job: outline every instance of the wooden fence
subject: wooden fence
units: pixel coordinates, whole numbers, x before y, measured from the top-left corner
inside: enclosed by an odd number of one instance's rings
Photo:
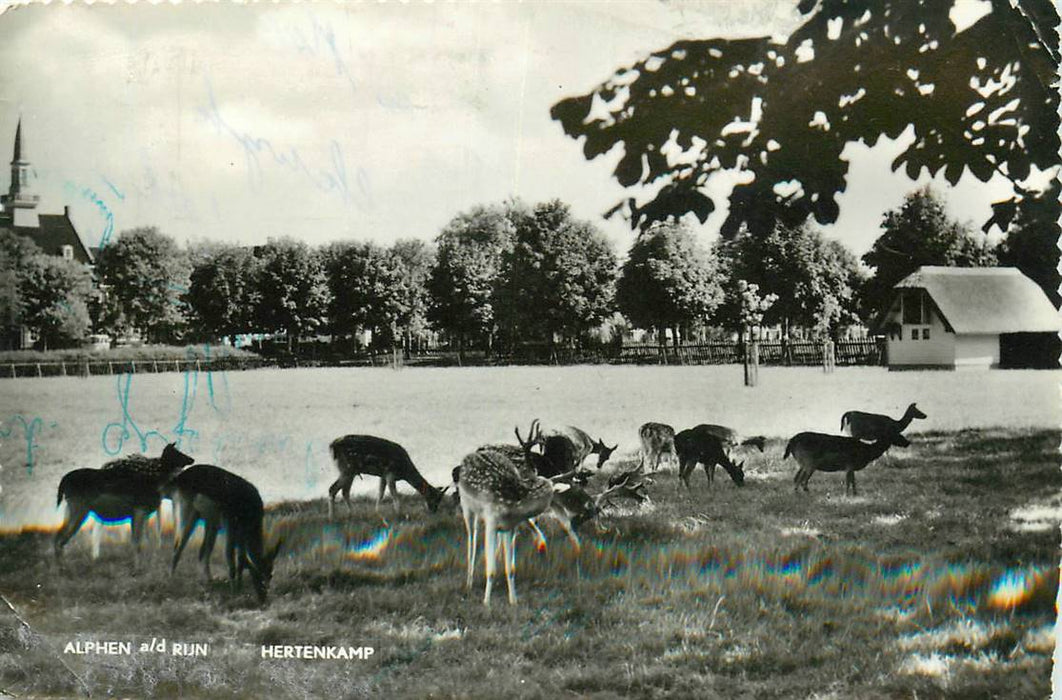
[[[678,365],[734,364],[743,362],[743,347],[736,343],[703,343],[678,346],[638,345],[610,346],[588,349],[532,344],[523,345],[511,351],[487,356],[483,351],[469,351],[459,360],[456,352],[425,352],[405,359],[403,363],[411,366],[472,365],[649,364]],[[82,377],[136,373],[207,371],[238,371],[271,367],[281,368],[304,367],[384,367],[393,365],[393,354],[387,352],[340,359],[262,358],[233,358],[172,360],[66,361],[0,363],[0,378],[76,376]],[[823,346],[821,342],[792,342],[786,347],[781,343],[758,343],[760,365],[814,366],[823,364]],[[883,344],[872,339],[835,342],[835,360],[837,365],[880,365],[883,360]]]

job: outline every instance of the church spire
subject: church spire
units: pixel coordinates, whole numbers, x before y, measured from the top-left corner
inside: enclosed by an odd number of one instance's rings
[[[15,134],[13,158],[10,164],[11,179],[8,194],[0,197],[0,204],[3,210],[0,214],[0,218],[13,222],[15,226],[35,227],[39,225],[36,209],[39,202],[39,196],[31,192],[30,181],[31,165],[25,157],[22,136],[21,114],[20,114]]]
[[[14,149],[12,165],[21,161],[22,159],[22,139],[21,118],[20,114],[17,125],[14,144]]]

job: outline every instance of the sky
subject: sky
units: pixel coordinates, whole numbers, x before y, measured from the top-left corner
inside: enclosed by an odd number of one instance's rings
[[[518,197],[530,203],[558,198],[570,204],[576,217],[594,222],[623,254],[634,236],[625,220],[601,218],[615,203],[631,195],[610,177],[619,149],[590,162],[548,113],[557,100],[588,92],[616,71],[680,39],[772,35],[782,40],[799,22],[795,0],[701,1],[583,0],[542,3],[434,3],[99,5],[34,5],[9,9],[0,18],[0,162],[8,163],[18,118],[23,122],[24,150],[34,168],[42,213],[58,213],[66,206],[87,245],[96,246],[133,227],[153,225],[181,242],[209,239],[250,245],[286,235],[317,244],[346,238],[387,244],[401,238],[433,239],[453,216],[472,207]],[[888,169],[903,144],[883,141],[874,150],[850,145],[851,171],[838,222],[824,230],[862,254],[879,234],[880,217],[921,184]],[[1006,182],[980,183],[967,175],[956,189],[937,181],[954,217],[978,225],[990,216],[990,203],[1010,193]],[[710,244],[726,213],[725,201],[697,233]],[[0,187],[6,192],[10,177],[8,167],[0,168]],[[712,191],[726,192],[722,179]]]

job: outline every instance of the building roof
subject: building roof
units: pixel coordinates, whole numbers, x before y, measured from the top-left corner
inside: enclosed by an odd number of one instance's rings
[[[42,214],[38,215],[39,227],[23,227],[0,224],[0,229],[10,230],[16,234],[30,239],[40,248],[43,253],[61,257],[63,245],[72,245],[74,259],[83,263],[90,264],[94,263],[94,258],[79,236],[68,216],[64,214]]]
[[[1040,287],[1017,269],[1008,267],[980,268],[962,268],[931,266],[924,266],[897,283],[896,288],[922,288],[929,294],[947,324],[958,334],[986,334],[1028,332],[1058,332],[1062,327],[1060,316]]]

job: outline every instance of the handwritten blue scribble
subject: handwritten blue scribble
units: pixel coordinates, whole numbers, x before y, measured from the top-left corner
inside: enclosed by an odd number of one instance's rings
[[[36,417],[28,420],[22,414],[16,414],[11,419],[11,427],[5,428],[0,427],[0,437],[10,437],[14,430],[14,423],[21,426],[26,444],[26,456],[25,467],[28,474],[32,475],[35,459],[35,450],[39,448],[37,437],[43,429],[44,425],[42,418]],[[51,427],[56,427],[58,423],[52,422]]]
[[[65,182],[65,189],[71,192],[77,192],[83,198],[94,204],[104,219],[104,226],[100,237],[99,248],[105,247],[113,236],[115,229],[115,223],[114,214],[101,196],[90,187],[86,186],[78,188],[73,182]],[[118,193],[115,187],[110,183],[104,180],[112,190]],[[124,195],[119,195],[120,199],[124,199]]]
[[[317,480],[317,470],[313,468],[314,466],[312,441],[307,441],[306,445],[304,465],[304,479],[307,489],[312,489],[316,486]]]
[[[322,51],[322,43],[326,50],[328,57],[334,64],[336,75],[342,77],[349,83],[352,92],[356,92],[358,88],[357,82],[345,62],[337,46],[335,33],[331,25],[323,21],[315,15],[308,13],[311,27],[309,39],[299,27],[292,26],[289,31],[296,48],[301,53],[318,56]]]
[[[114,184],[109,181],[106,177],[100,176],[100,178],[114,194],[120,201],[125,201],[125,194],[118,189]]]
[[[252,188],[261,187],[263,177],[263,161],[303,176],[320,191],[337,194],[347,206],[354,205],[363,210],[372,208],[371,188],[368,173],[360,165],[354,172],[354,190],[349,182],[345,156],[339,142],[331,139],[329,146],[329,162],[327,168],[311,168],[304,160],[298,149],[293,146],[276,146],[268,139],[257,137],[232,125],[221,112],[210,79],[206,78],[207,104],[198,108],[199,113],[220,134],[227,135],[237,142],[243,150],[248,179]]]
[[[118,375],[117,382],[118,400],[122,410],[121,422],[113,422],[106,425],[103,430],[101,437],[102,447],[107,454],[113,456],[120,454],[126,441],[130,439],[135,434],[138,440],[140,451],[145,453],[148,449],[148,438],[159,437],[165,445],[168,441],[164,434],[156,430],[143,431],[133,418],[130,409],[129,396],[133,378],[131,373]],[[110,436],[118,431],[115,440]]]

